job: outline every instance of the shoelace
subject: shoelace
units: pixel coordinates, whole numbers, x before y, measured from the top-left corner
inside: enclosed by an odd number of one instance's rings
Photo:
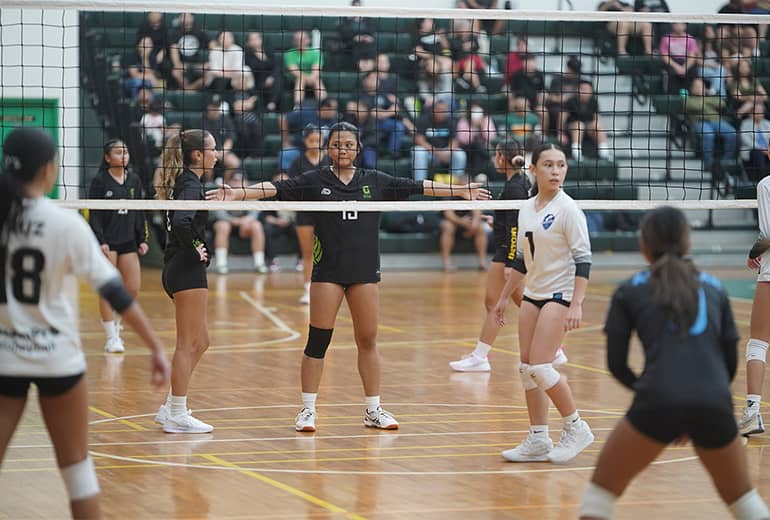
[[[577,427],[571,427],[573,428],[565,429],[562,431],[558,445],[560,447],[564,447],[564,444],[568,442],[575,442],[577,435]]]

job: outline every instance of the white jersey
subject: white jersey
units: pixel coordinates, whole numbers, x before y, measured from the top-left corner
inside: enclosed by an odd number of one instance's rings
[[[567,195],[564,191],[560,191],[540,212],[535,210],[536,196],[525,201],[519,213],[518,228],[517,258],[523,258],[527,272],[524,295],[535,300],[561,299],[571,301],[574,291],[575,263],[591,263],[590,242],[585,215],[572,198]]]
[[[770,176],[765,176],[757,185],[757,199],[759,222],[759,234],[760,238],[770,238]],[[759,257],[761,264],[757,281],[766,282],[770,281],[770,252],[766,252]]]
[[[83,372],[87,368],[81,346],[74,303],[65,289],[75,277],[83,278],[95,291],[120,276],[102,252],[89,226],[78,213],[58,207],[45,197],[25,201],[25,208],[19,229],[9,235],[8,244],[0,244],[0,375],[53,377],[72,376]]]

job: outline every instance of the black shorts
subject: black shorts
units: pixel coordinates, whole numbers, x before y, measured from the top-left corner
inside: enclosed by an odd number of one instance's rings
[[[119,255],[137,252],[138,250],[138,245],[133,241],[116,244],[108,244],[109,249],[115,252]]]
[[[498,263],[502,263],[507,264],[512,261],[508,259],[509,252],[508,248],[504,248],[497,247],[499,248],[495,248],[494,256],[493,257],[492,262]]]
[[[13,398],[23,398],[27,396],[30,385],[34,383],[38,390],[40,396],[50,398],[59,396],[66,393],[77,385],[85,373],[81,373],[73,376],[53,377],[21,376],[0,376],[0,395]]]
[[[705,449],[716,449],[724,447],[734,440],[738,433],[736,421],[731,406],[691,407],[656,408],[649,405],[641,405],[635,401],[625,416],[633,426],[642,434],[660,443],[669,444],[679,437],[686,435],[690,438],[695,446]]]
[[[208,289],[206,267],[205,263],[195,259],[188,251],[180,251],[165,262],[162,273],[162,285],[167,294],[173,299],[173,294],[180,291],[194,289]]]
[[[541,309],[548,303],[552,302],[557,303],[566,307],[569,307],[571,303],[570,301],[558,298],[553,298],[542,300],[536,300],[526,296],[522,296],[522,300],[530,303]]]
[[[296,212],[296,226],[313,226],[314,222],[313,213],[311,212]]]

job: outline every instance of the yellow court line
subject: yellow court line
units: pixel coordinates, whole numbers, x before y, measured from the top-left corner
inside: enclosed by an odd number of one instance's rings
[[[116,421],[137,431],[148,431],[147,429],[139,424],[129,420],[123,419]],[[94,413],[102,417],[109,418],[116,418],[117,416],[93,406],[89,406],[88,409]]]
[[[349,512],[342,508],[322,499],[309,494],[298,489],[266,476],[251,470],[240,469],[238,465],[226,461],[218,457],[212,455],[204,454],[202,457],[220,466],[228,467],[239,470],[238,472],[244,475],[249,476],[278,489],[289,493],[333,513],[342,513],[346,515],[346,518],[353,520],[367,520],[359,515]]]

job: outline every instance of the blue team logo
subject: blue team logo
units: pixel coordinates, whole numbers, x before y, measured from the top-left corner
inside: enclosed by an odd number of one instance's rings
[[[555,220],[555,216],[554,215],[549,213],[544,218],[542,224],[544,230],[548,230],[551,227]]]

